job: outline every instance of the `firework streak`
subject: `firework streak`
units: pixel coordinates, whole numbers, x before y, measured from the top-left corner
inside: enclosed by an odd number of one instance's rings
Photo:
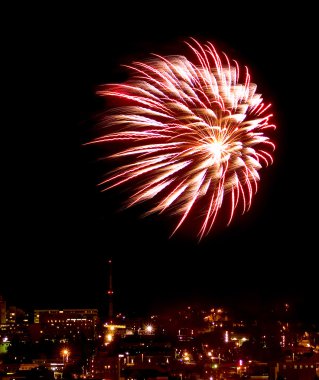
[[[247,67],[241,69],[236,61],[229,59],[223,52],[220,56],[210,41],[203,45],[191,38],[190,43],[186,42],[190,50],[192,61],[183,56],[166,56],[152,55],[152,59],[142,62],[133,62],[130,66],[126,66],[131,72],[130,79],[124,83],[103,85],[98,93],[102,96],[117,100],[120,106],[109,109],[105,114],[102,123],[104,134],[90,143],[121,145],[121,149],[108,157],[126,159],[125,163],[121,164],[100,183],[104,190],[130,183],[131,195],[125,207],[130,207],[138,203],[151,200],[147,214],[160,213],[166,210],[180,216],[172,234],[173,235],[187,218],[189,223],[194,218],[201,218],[198,234],[199,240],[211,231],[218,215],[227,213],[227,222],[230,223],[237,208],[244,214],[250,207],[260,178],[258,172],[263,167],[272,163],[272,153],[275,147],[266,133],[276,127],[269,122],[273,114],[269,113],[271,104],[265,105],[260,94],[256,94],[256,85],[251,82]]]

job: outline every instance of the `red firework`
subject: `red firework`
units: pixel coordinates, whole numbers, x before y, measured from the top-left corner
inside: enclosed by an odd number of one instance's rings
[[[270,104],[265,105],[260,94],[256,94],[256,85],[251,82],[247,67],[241,70],[237,62],[228,58],[225,54],[219,55],[212,43],[201,44],[192,38],[190,43],[186,42],[194,58],[193,62],[182,55],[166,56],[153,55],[152,59],[144,62],[135,62],[128,66],[131,72],[129,80],[121,84],[107,84],[99,91],[100,95],[110,98],[120,100],[120,106],[108,110],[103,120],[103,126],[106,131],[104,135],[93,140],[92,143],[121,143],[123,147],[109,158],[125,158],[128,162],[117,167],[100,183],[104,190],[122,185],[129,184],[132,191],[126,207],[130,207],[138,203],[151,200],[149,209],[145,214],[160,213],[166,210],[179,216],[178,222],[171,235],[173,235],[183,222],[192,218],[191,210],[196,210],[196,217],[202,218],[198,233],[199,239],[209,233],[222,209],[228,210],[228,225],[233,218],[235,210],[239,208],[244,214],[250,207],[260,178],[258,172],[263,167],[272,163],[272,152],[276,147],[265,134],[276,127],[271,123]]]

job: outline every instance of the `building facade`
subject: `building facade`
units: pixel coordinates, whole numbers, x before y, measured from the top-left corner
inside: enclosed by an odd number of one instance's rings
[[[96,337],[98,326],[98,309],[65,309],[61,310],[53,309],[49,309],[45,310],[34,310],[34,325],[38,327],[39,333],[42,338],[56,341],[65,342],[77,340],[84,337],[89,340],[94,340]]]

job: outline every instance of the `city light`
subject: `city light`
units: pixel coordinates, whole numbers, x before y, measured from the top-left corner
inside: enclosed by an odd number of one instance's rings
[[[109,344],[112,340],[113,342],[113,334],[110,334],[110,333],[106,335],[106,339]]]
[[[66,362],[67,364],[69,360],[70,351],[68,349],[64,348],[61,352],[63,360],[63,364],[64,366]]]
[[[152,333],[154,329],[152,325],[148,325],[145,327],[145,331],[149,334],[153,334]]]
[[[52,351],[46,352],[46,368],[54,372],[55,378],[61,378],[66,372],[75,378],[82,378],[118,380],[142,378],[145,371],[157,370],[159,363],[169,375],[179,374],[179,380],[186,380],[190,371],[203,380],[221,380],[235,377],[241,379],[260,375],[269,379],[269,374],[278,371],[288,378],[291,370],[300,372],[300,379],[305,379],[309,371],[313,379],[318,371],[319,347],[317,342],[318,330],[297,329],[284,318],[270,328],[263,329],[261,334],[255,335],[256,325],[263,327],[265,322],[264,316],[251,324],[251,320],[237,319],[234,311],[218,313],[218,309],[200,309],[192,311],[196,319],[192,320],[188,308],[166,318],[159,314],[155,319],[149,316],[139,319],[126,319],[127,325],[100,322],[96,330],[86,330],[88,315],[98,316],[94,309],[77,310],[65,309],[62,314],[59,310],[39,310],[36,315],[36,325],[41,328],[35,338],[44,337],[51,340],[56,339],[56,348]],[[1,324],[0,329],[0,355],[10,358],[8,348],[10,343],[24,332],[28,332],[29,325],[24,326],[24,331],[17,322],[16,326]],[[96,341],[90,353],[77,346],[78,340],[77,330],[88,334],[88,342]],[[20,362],[19,371],[42,371],[41,365],[36,361],[31,363]],[[278,348],[276,361],[268,361],[270,344],[276,344]],[[79,353],[87,356],[81,367],[76,366]],[[11,358],[15,363],[24,358],[17,350]],[[9,375],[6,364],[0,364],[0,370]],[[70,323],[76,321],[76,330],[70,328]],[[246,342],[256,342],[261,349],[256,351],[256,345]],[[39,343],[29,340],[36,349]],[[170,330],[172,334],[162,333]],[[187,327],[184,325],[187,318]],[[202,344],[197,345],[196,340]],[[211,324],[215,319],[215,325]],[[68,326],[65,330],[62,326]]]

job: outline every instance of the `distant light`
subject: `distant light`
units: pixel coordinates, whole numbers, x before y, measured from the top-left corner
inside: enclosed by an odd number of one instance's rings
[[[229,335],[228,331],[225,331],[225,339],[224,337],[225,343],[227,343],[229,342]]]
[[[70,352],[68,349],[64,349],[61,351],[63,358],[63,365],[64,363],[64,362],[68,362],[69,358]]]
[[[153,329],[153,326],[151,325],[147,325],[146,328],[145,328],[148,333],[152,333]]]
[[[186,351],[183,353],[183,360],[186,361],[190,361],[189,353]]]

